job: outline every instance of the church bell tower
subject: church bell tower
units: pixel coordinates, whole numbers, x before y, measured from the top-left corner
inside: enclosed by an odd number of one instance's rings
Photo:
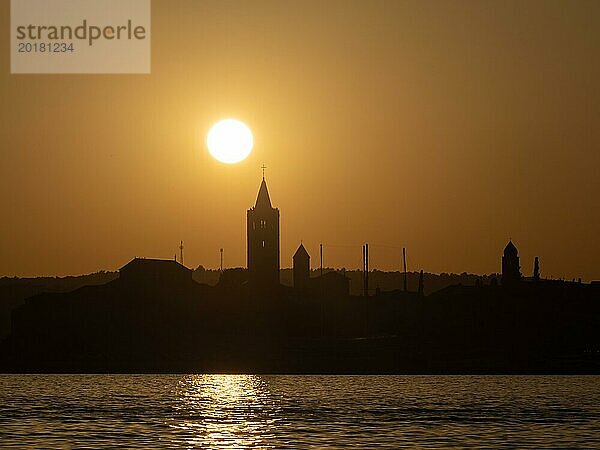
[[[263,177],[255,205],[247,211],[247,262],[250,282],[253,287],[262,288],[273,287],[279,285],[280,259],[279,232],[279,210],[272,207],[263,172]]]

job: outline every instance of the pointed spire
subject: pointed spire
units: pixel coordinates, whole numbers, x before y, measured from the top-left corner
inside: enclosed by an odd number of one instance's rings
[[[303,245],[302,242],[293,256],[294,259],[298,257],[306,257],[310,258],[310,257],[307,251]]]
[[[511,239],[509,239],[509,241],[504,250],[504,254],[517,254],[518,252],[518,251],[515,245],[513,244]]]
[[[255,208],[272,208],[270,198],[267,187],[266,182],[263,177],[260,187],[255,206]]]

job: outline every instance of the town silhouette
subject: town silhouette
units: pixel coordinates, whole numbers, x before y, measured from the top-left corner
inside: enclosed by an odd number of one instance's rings
[[[395,275],[396,289],[386,289],[386,277],[369,266],[369,245],[363,245],[363,270],[352,272],[322,268],[322,253],[319,268],[311,270],[311,256],[301,242],[293,255],[293,270],[281,270],[279,209],[272,205],[264,174],[255,204],[247,212],[247,267],[209,272],[190,269],[183,264],[183,241],[178,259],[133,258],[117,274],[101,274],[65,281],[63,286],[44,285],[40,290],[11,279],[2,280],[1,295],[9,300],[11,319],[0,348],[3,371],[21,372],[195,372],[298,373],[600,373],[600,284],[542,278],[539,260],[536,256],[532,276],[522,274],[517,246],[510,240],[501,254],[501,277],[456,277],[440,284],[439,276],[405,270]],[[283,276],[291,279],[291,286],[280,283]]]

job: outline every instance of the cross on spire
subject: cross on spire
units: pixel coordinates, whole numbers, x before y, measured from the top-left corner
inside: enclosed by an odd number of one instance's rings
[[[265,178],[265,169],[267,168],[265,164],[264,163],[261,167],[262,171],[262,177],[264,181]]]

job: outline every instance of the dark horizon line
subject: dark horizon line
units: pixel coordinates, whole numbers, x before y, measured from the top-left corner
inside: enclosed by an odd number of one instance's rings
[[[94,272],[76,274],[58,275],[37,275],[31,276],[9,275],[0,275],[0,280],[9,279],[19,279],[19,280],[52,278],[53,279],[64,279],[91,276],[103,273],[112,273],[119,274],[120,268],[113,270],[101,269]],[[423,270],[423,275],[430,275],[443,276],[441,275],[470,276],[492,278],[500,278],[501,272],[480,273],[470,272],[465,271],[461,272],[434,272]],[[586,280],[582,277],[569,279],[564,277],[557,277],[551,276],[549,277],[540,277],[541,280],[552,281],[571,281],[592,282],[597,280],[595,279]],[[324,266],[323,271],[331,271],[364,272],[360,267],[349,269],[345,267],[340,267]],[[394,273],[403,274],[404,270],[383,270],[376,268],[370,268],[369,273],[379,272],[384,273]],[[194,268],[183,265],[194,272],[201,267],[206,271],[219,272],[221,268],[204,267],[201,264]],[[236,269],[248,270],[247,267],[239,266],[224,268],[224,271],[229,270],[238,270]],[[406,274],[419,274],[421,270],[407,270]],[[158,259],[166,261],[174,261],[173,259],[155,258],[145,258],[135,257],[141,259]],[[310,268],[311,273],[321,271],[320,267]],[[279,271],[293,270],[293,267],[284,267]],[[528,276],[523,276],[524,281],[533,277]]]

